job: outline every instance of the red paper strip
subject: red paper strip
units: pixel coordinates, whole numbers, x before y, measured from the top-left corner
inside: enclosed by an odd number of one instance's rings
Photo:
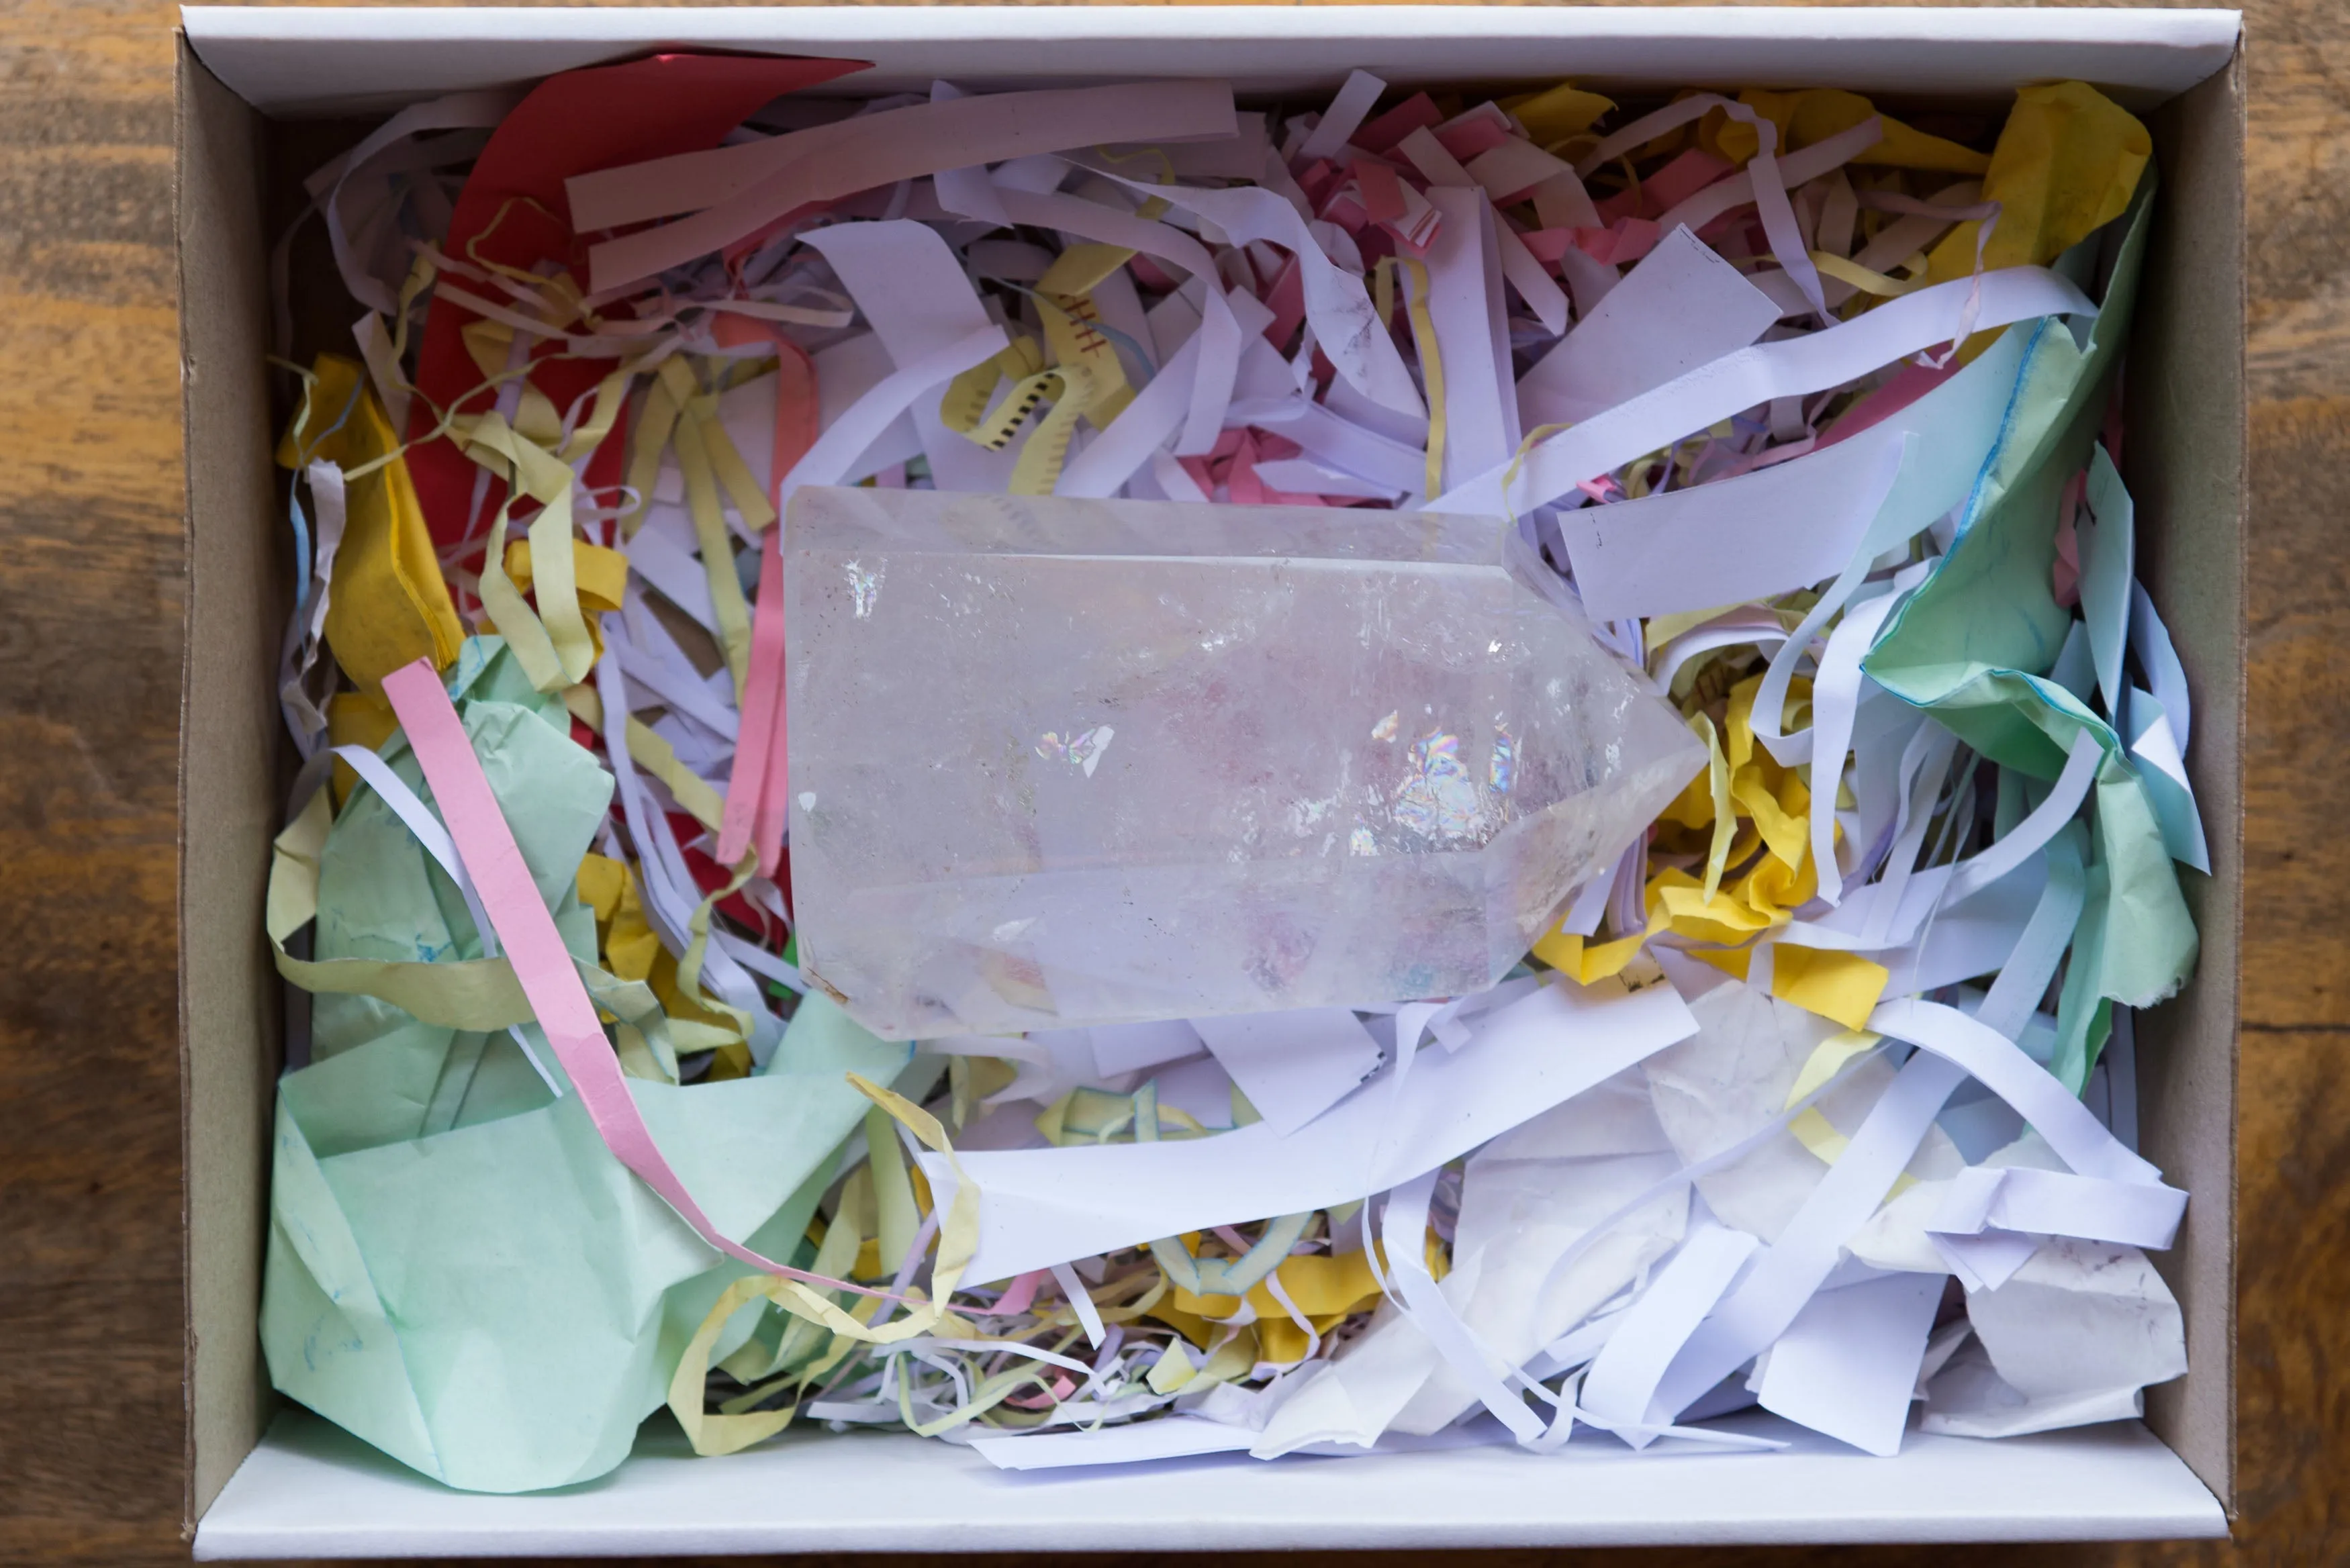
[[[1399,178],[1393,167],[1375,159],[1364,158],[1357,161],[1354,170],[1367,215],[1371,222],[1385,223],[1400,220],[1407,211]]]
[[[867,67],[859,61],[706,55],[662,55],[627,63],[561,73],[536,87],[494,131],[460,194],[444,246],[451,257],[529,269],[550,261],[584,279],[587,254],[571,229],[564,181],[583,172],[713,146],[752,113],[776,97]],[[461,336],[476,313],[438,297],[431,306],[421,344],[409,440],[421,441],[445,410],[483,379]],[[463,537],[472,513],[477,465],[444,438],[411,448],[407,461],[432,536],[444,546]],[[611,361],[546,358],[531,370],[530,381],[561,410],[592,389],[612,368]],[[584,479],[591,489],[619,483],[626,448],[624,420],[596,451]],[[495,393],[486,389],[463,403],[467,412],[494,407]],[[494,483],[484,506],[494,509],[503,491]]]

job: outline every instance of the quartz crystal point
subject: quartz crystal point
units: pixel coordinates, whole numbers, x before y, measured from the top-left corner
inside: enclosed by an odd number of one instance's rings
[[[1596,641],[1577,608],[1548,597],[1504,556],[1519,546],[1500,520],[1355,509],[1187,504],[809,486],[794,494],[785,521],[791,861],[800,965],[860,1023],[883,1038],[911,1039],[1449,996],[1491,986],[1520,961],[1576,886],[1617,858],[1704,763],[1705,753],[1668,704]]]

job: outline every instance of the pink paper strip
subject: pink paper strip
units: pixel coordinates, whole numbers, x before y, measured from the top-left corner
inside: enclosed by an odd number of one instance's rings
[[[1822,449],[1835,445],[1881,423],[1885,420],[1905,410],[1956,375],[1960,368],[1954,365],[1939,369],[1912,364],[1906,364],[1892,379],[1857,402],[1823,433],[1817,445]]]
[[[1357,192],[1350,187],[1333,197],[1322,206],[1318,215],[1322,220],[1336,224],[1352,234],[1359,234],[1370,221],[1360,202],[1357,199]]]
[[[733,867],[753,845],[770,763],[775,760],[775,737],[783,685],[784,636],[782,607],[783,587],[778,524],[770,526],[763,536],[750,655],[736,747],[718,840],[717,857],[723,866]]]
[[[788,773],[786,749],[785,694],[779,681],[770,738],[770,759],[762,793],[760,810],[754,832],[761,875],[773,881],[780,873],[788,806]]]
[[[735,752],[718,845],[720,862],[732,868],[747,850],[756,850],[759,872],[773,880],[779,869],[787,808],[784,611],[780,552],[782,483],[819,435],[818,391],[811,357],[774,326],[726,316],[718,326],[719,341],[737,347],[761,337],[771,338],[779,353],[769,495],[780,514],[764,541],[753,628],[753,643]]]
[[[1492,116],[1476,115],[1472,112],[1434,129],[1433,133],[1440,143],[1457,160],[1466,162],[1510,140],[1509,130],[1497,111]]]
[[[1376,154],[1384,154],[1417,129],[1431,129],[1443,122],[1443,117],[1428,94],[1422,91],[1358,128],[1352,139],[1352,145]]]
[[[599,1136],[619,1159],[677,1211],[711,1245],[762,1272],[826,1288],[888,1297],[886,1293],[777,1264],[721,1233],[700,1209],[657,1147],[597,1017],[596,1010],[525,862],[452,704],[429,660],[421,659],[385,678],[384,691],[425,776],[462,860],[532,1009]]]
[[[1520,236],[1528,252],[1547,267],[1555,268],[1566,250],[1575,246],[1577,231],[1565,228],[1531,231]]]
[[[994,1305],[986,1311],[989,1315],[1016,1315],[1028,1310],[1043,1282],[1050,1278],[1049,1270],[1038,1269],[1018,1275]]]
[[[1664,168],[1642,182],[1642,209],[1645,216],[1658,216],[1732,171],[1731,163],[1694,147],[1682,152]]]

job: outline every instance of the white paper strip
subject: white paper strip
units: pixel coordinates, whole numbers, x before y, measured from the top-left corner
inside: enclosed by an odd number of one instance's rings
[[[1394,151],[1408,160],[1431,187],[1476,189],[1476,180],[1442,145],[1429,129],[1422,127],[1415,130],[1397,144]]]
[[[1368,480],[1397,494],[1419,494],[1425,479],[1424,452],[1352,422],[1323,404],[1291,396],[1274,405],[1233,405],[1232,415],[1297,442],[1308,455]]]
[[[1956,1235],[1973,1235],[1992,1230],[2079,1238],[2156,1249],[2169,1248],[2183,1217],[2189,1195],[2167,1185],[2099,1178],[2021,1167],[1970,1167],[1953,1179],[1929,1231]]]
[[[879,335],[866,331],[818,350],[811,356],[816,373],[820,431],[828,428],[894,369]],[[875,472],[922,453],[922,438],[910,416],[894,421],[843,473],[844,483],[857,483]],[[753,462],[752,452],[763,453],[765,459],[754,472],[758,478],[772,461],[773,413],[771,390],[768,400],[764,431],[757,441],[736,441],[738,451],[744,451],[746,464]],[[722,398],[722,411],[731,400]]]
[[[1955,866],[1943,895],[1954,903],[2008,875],[2049,842],[2061,828],[2077,815],[2103,761],[2103,750],[2094,733],[2085,727],[2074,738],[2064,769],[2042,804],[1982,852]]]
[[[1641,618],[1742,603],[1818,584],[1841,573],[1895,491],[1907,462],[1900,430],[1888,440],[1876,432],[1818,453],[1706,484],[1582,509],[1563,519],[1561,527],[1587,613],[1598,619]],[[1980,456],[1963,468],[1969,483],[1980,470]],[[1922,530],[1946,505],[1918,522]]]
[[[737,737],[740,726],[737,712],[710,691],[690,668],[681,668],[652,649],[638,649],[629,639],[608,638],[608,652],[619,659],[628,680],[644,689],[663,704],[730,742]]]
[[[1179,229],[1066,195],[1007,192],[1001,200],[1017,222],[1056,229],[1082,239],[1125,246],[1170,263],[1200,284],[1204,314],[1193,338],[1199,353],[1190,387],[1191,400],[1175,452],[1181,455],[1200,455],[1211,450],[1220,434],[1243,343],[1256,329],[1244,330],[1236,313],[1243,308],[1238,299],[1228,299],[1208,251]]]
[[[1975,1015],[1978,1020],[2010,1039],[2021,1040],[2053,979],[2076,926],[2085,900],[2085,873],[2079,846],[2083,835],[2069,826],[2051,840],[2043,854],[2046,872],[2042,893]],[[2000,886],[2014,879],[2009,877],[1991,886]]]
[[[1392,1290],[1399,1294],[1413,1324],[1425,1335],[1483,1406],[1523,1443],[1541,1437],[1546,1425],[1503,1379],[1495,1358],[1476,1338],[1439,1288],[1427,1265],[1422,1246],[1437,1171],[1429,1170],[1412,1179],[1391,1193],[1383,1218],[1382,1238]]]
[[[1087,1031],[1096,1066],[1105,1078],[1191,1058],[1205,1048],[1198,1033],[1183,1021],[1171,1021],[1096,1026]]]
[[[1430,284],[1429,307],[1440,358],[1447,422],[1442,482],[1449,488],[1510,459],[1518,445],[1517,410],[1510,392],[1506,322],[1503,309],[1493,213],[1480,191],[1433,187],[1427,194],[1443,221],[1426,257]]]
[[[673,953],[683,953],[690,940],[691,914],[702,896],[685,864],[666,815],[650,795],[627,750],[625,731],[629,719],[624,679],[617,660],[601,660],[594,672],[603,704],[607,747],[624,817],[640,855],[641,886],[648,921]],[[721,947],[705,951],[703,983],[723,1001],[750,1015],[753,1029],[746,1042],[755,1063],[764,1067],[780,1036],[782,1023],[767,1009],[756,981]],[[606,616],[607,628],[620,624],[618,611]]]
[[[1191,186],[1153,186],[1119,176],[1121,182],[1143,196],[1158,195],[1215,223],[1236,245],[1268,241],[1296,255],[1307,317],[1318,345],[1338,373],[1360,392],[1384,407],[1412,416],[1425,413],[1425,406],[1386,327],[1378,319],[1361,279],[1331,262],[1295,210],[1278,193],[1260,187],[1238,186],[1213,191]]]
[[[1489,208],[1502,274],[1547,331],[1554,334],[1564,333],[1570,324],[1567,295],[1529,249],[1507,219]],[[1506,385],[1511,366],[1505,357],[1503,374]]]
[[[1673,1412],[1659,1409],[1654,1401],[1658,1387],[1675,1358],[1759,1247],[1757,1238],[1744,1231],[1711,1224],[1695,1231],[1617,1325],[1582,1382],[1578,1401],[1584,1409],[1603,1419],[1633,1448],[1653,1441],[1653,1428],[1669,1424]]]
[[[1805,395],[1839,386],[1903,357],[1950,340],[1965,327],[1983,330],[2051,314],[2094,316],[2095,308],[2074,284],[2047,269],[2019,266],[1944,284],[1897,298],[1853,320],[1808,336],[1752,347],[1730,354],[1559,434],[1526,454],[1505,504],[1519,514],[1555,499],[1583,482],[1724,419],[1779,397]],[[1500,514],[1504,509],[1503,466],[1431,502],[1430,511]]]
[[[1391,503],[1400,498],[1401,492],[1388,485],[1323,465],[1305,458],[1265,460],[1255,464],[1256,476],[1270,488],[1284,493],[1378,500]]]
[[[888,352],[890,361],[902,370],[990,329],[1003,337],[951,249],[935,230],[917,221],[900,220],[841,223],[812,232],[805,242],[826,258]],[[1008,483],[1016,450],[992,452],[945,428],[937,412],[943,387],[932,397],[929,386],[915,389],[899,411],[910,411],[939,490],[1001,492]],[[837,470],[829,479],[798,479],[794,483],[837,483],[850,477],[847,470],[874,441],[829,461]],[[826,429],[818,441],[830,453],[837,448],[833,428]],[[873,430],[877,441],[890,421]]]
[[[1358,130],[1386,88],[1386,82],[1367,71],[1352,70],[1311,134],[1300,147],[1298,156],[1306,160],[1328,159],[1336,154]]]
[[[582,234],[689,213],[695,215],[590,246],[591,287],[601,294],[715,251],[795,208],[951,169],[1101,144],[1236,133],[1230,87],[1222,82],[1174,80],[965,98],[854,118],[788,135],[577,176],[566,182],[575,226]]]
[[[340,206],[345,185],[366,171],[369,162],[397,141],[431,131],[496,127],[520,99],[517,88],[502,88],[451,94],[401,109],[346,153],[317,171],[305,183],[309,194],[321,204],[331,247],[341,279],[355,300],[387,317],[398,315],[397,295],[366,271],[349,248]]]
[[[1105,1335],[1104,1324],[1097,1308],[1082,1281],[1066,1262],[1056,1262],[1049,1266],[1052,1276],[1071,1306],[1090,1345],[1097,1348],[1102,1345]]]
[[[983,361],[1009,346],[1002,327],[990,326],[891,373],[837,423],[824,431],[785,477],[779,490],[783,500],[802,485],[838,483],[854,460],[926,393],[935,391],[954,376]]]
[[[715,634],[718,630],[707,575],[697,557],[679,545],[666,530],[649,521],[623,547],[631,570],[698,623]]]
[[[2017,1110],[2074,1172],[2123,1181],[2159,1183],[2160,1171],[2121,1144],[2064,1085],[2005,1037],[1950,1007],[1915,998],[1881,1003],[1867,1022],[1871,1032],[1914,1044],[1957,1064]]]
[[[1410,1093],[1400,1099],[1381,1091],[1384,1075],[1286,1139],[1263,1122],[1209,1139],[965,1155],[962,1166],[981,1190],[981,1237],[966,1277],[983,1282],[1196,1229],[1329,1207],[1391,1188],[1442,1163],[1695,1032],[1696,1024],[1671,988],[1659,984],[1634,993],[1609,982],[1585,988],[1555,983],[1487,1016],[1471,1044],[1459,1052],[1429,1054],[1414,1070]],[[942,1157],[925,1154],[921,1161],[941,1203],[949,1203],[957,1179]]]
[[[1498,203],[1523,196],[1543,183],[1563,175],[1576,180],[1576,189],[1582,188],[1572,166],[1528,140],[1513,137],[1471,159],[1464,168],[1471,178]]]
[[[1248,1449],[1258,1435],[1253,1429],[1182,1415],[1087,1431],[1050,1431],[1015,1437],[992,1436],[973,1438],[969,1445],[999,1469],[1032,1470],[1170,1459]]]
[[[1681,1411],[1783,1334],[1835,1266],[1845,1242],[1868,1220],[1915,1152],[1941,1106],[1965,1075],[1960,1067],[1923,1051],[1902,1068],[1848,1144],[1774,1241],[1684,1348],[1658,1390],[1657,1404],[1669,1413]]]
[[[1814,679],[1814,755],[1842,776],[1845,758],[1851,747],[1864,678],[1860,665],[1885,620],[1908,594],[1906,586],[1897,585],[1893,589],[1849,608],[1822,654]],[[1811,803],[1810,839],[1817,878],[1816,895],[1833,906],[1842,899],[1842,875],[1835,853],[1836,789],[1824,786]]]
[[[1205,342],[1223,342],[1223,327],[1211,334],[1203,322],[1110,424],[1068,462],[1055,490],[1057,495],[1112,497],[1171,440],[1187,454],[1192,450],[1189,421],[1206,408],[1198,393]],[[1256,340],[1273,314],[1250,295],[1236,293],[1219,319],[1231,318],[1231,332],[1239,345]],[[1215,434],[1220,434],[1232,378],[1225,375],[1222,393],[1211,391],[1206,401],[1214,403]],[[1190,499],[1170,492],[1171,499]]]
[[[1657,615],[1743,602],[1819,584],[1842,573],[1856,557],[1871,560],[1913,537],[1968,498],[2000,433],[2024,358],[2024,335],[2009,333],[1952,379],[1866,431],[1813,452],[1729,479],[1581,511],[1562,524],[1587,612],[1599,618]]]
[[[2131,732],[2128,747],[2131,758],[2139,764],[2139,778],[2153,807],[2167,850],[2174,858],[2209,875],[2210,867],[2207,842],[2178,742],[2164,708],[2154,694],[2134,685],[2126,711]]]
[[[1013,223],[998,202],[984,162],[955,169],[937,171],[932,179],[940,203],[949,211],[1009,228]],[[945,81],[934,81],[931,95],[933,105],[971,96]]]
[[[334,567],[347,524],[347,495],[342,469],[336,464],[320,459],[308,463],[306,472],[315,514],[312,556],[305,614],[290,621],[281,642],[277,680],[282,710],[303,756],[311,756],[328,728],[328,719],[309,695],[308,677],[325,646],[323,626],[330,606]]]
[[[1882,140],[1881,120],[1875,118],[1778,159],[1779,201],[1784,202],[1783,190],[1794,189],[1838,167]],[[1658,225],[1667,228],[1682,223],[1696,231],[1723,213],[1759,200],[1755,177],[1752,171],[1742,171],[1699,190],[1660,216]],[[1811,270],[1807,254],[1797,246],[1793,256],[1782,253],[1777,257],[1801,290],[1804,275]],[[1770,236],[1775,252],[1783,244],[1780,235]]]

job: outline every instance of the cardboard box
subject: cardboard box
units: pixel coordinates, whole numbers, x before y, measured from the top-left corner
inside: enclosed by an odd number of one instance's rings
[[[188,10],[179,67],[177,197],[189,512],[182,785],[181,980],[187,1195],[188,1520],[198,1557],[1057,1548],[1429,1547],[1650,1542],[2157,1537],[2223,1534],[2233,1485],[2232,1234],[2244,649],[2243,67],[2236,14],[2220,11],[1328,7],[658,10]],[[2157,1260],[2185,1307],[2191,1372],[2148,1395],[2147,1419],[1997,1443],[1911,1436],[1898,1459],[1873,1459],[1825,1440],[1776,1455],[1653,1459],[1595,1440],[1549,1459],[1493,1448],[1326,1462],[1222,1460],[1045,1480],[996,1472],[970,1450],[901,1435],[806,1436],[723,1460],[694,1460],[659,1421],[618,1474],[556,1495],[460,1495],[416,1476],[269,1392],[255,1327],[267,1211],[268,1132],[280,1038],[280,991],[262,934],[264,886],[285,763],[271,673],[293,574],[270,446],[266,213],[287,210],[286,147],[304,117],[379,115],[414,99],[625,57],[660,45],[863,57],[877,67],[835,85],[858,95],[923,87],[936,75],[983,89],[1175,75],[1226,77],[1252,99],[1325,94],[1358,66],[1399,85],[1518,87],[1569,78],[1606,91],[1829,84],[1869,91],[1888,106],[2003,102],[2018,84],[2075,76],[2105,88],[2153,128],[2164,191],[2128,361],[2126,476],[2137,501],[2140,569],[2177,638],[2200,717],[2189,763],[2210,834],[2213,876],[2188,877],[2203,947],[2194,983],[2139,1022],[2142,1147],[2193,1199],[2176,1249]]]

